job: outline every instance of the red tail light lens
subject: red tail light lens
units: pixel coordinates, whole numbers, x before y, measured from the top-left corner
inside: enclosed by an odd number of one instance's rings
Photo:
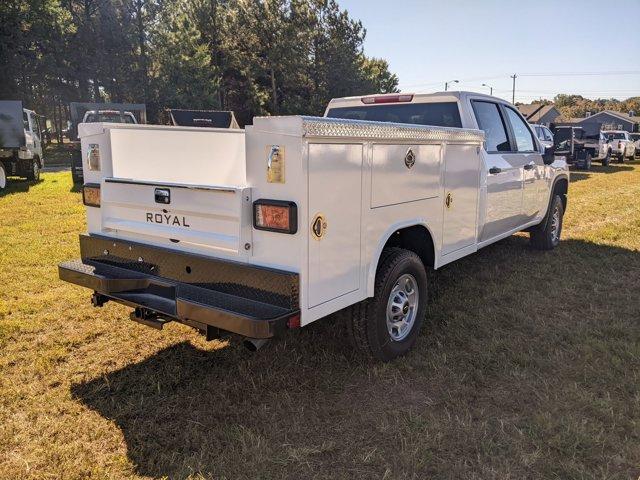
[[[362,103],[367,104],[395,103],[406,102],[411,102],[413,98],[414,94],[395,94],[393,95],[389,95],[369,96],[361,98]]]
[[[253,206],[254,210],[254,228],[258,230],[263,230],[291,234],[297,233],[297,205],[293,202],[288,201],[260,199],[254,202]]]
[[[99,184],[84,184],[82,189],[83,203],[85,206],[96,207],[100,207],[101,203],[101,193]]]

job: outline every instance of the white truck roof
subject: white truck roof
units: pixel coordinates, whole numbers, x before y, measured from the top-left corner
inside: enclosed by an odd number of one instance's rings
[[[480,93],[467,91],[442,91],[444,92],[424,93],[413,93],[407,92],[384,94],[377,94],[335,98],[330,101],[326,110],[338,107],[357,106],[374,105],[364,103],[362,99],[373,98],[384,98],[400,96],[410,96],[413,98],[409,101],[403,101],[397,103],[426,103],[448,101],[456,101],[465,99],[468,96],[473,96],[474,98],[485,97],[494,101],[499,101],[503,103],[509,103],[506,100]],[[381,102],[380,104],[389,104]]]

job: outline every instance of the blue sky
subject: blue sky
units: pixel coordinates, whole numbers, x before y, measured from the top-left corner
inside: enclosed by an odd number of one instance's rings
[[[403,0],[338,0],[341,7],[348,10],[352,17],[360,19],[367,30],[365,53],[370,56],[383,57],[389,61],[391,70],[399,76],[401,90],[414,92],[443,90],[445,80],[460,79],[451,89],[489,92],[482,82],[493,86],[495,95],[511,100],[511,74],[521,75],[516,80],[516,101],[526,102],[540,98],[550,98],[559,93],[577,93],[589,98],[626,98],[640,95],[640,0],[592,1],[505,1],[493,0],[479,1],[463,0],[433,1]],[[616,75],[575,75],[575,73],[636,72]],[[559,74],[563,75],[546,76],[526,74]]]

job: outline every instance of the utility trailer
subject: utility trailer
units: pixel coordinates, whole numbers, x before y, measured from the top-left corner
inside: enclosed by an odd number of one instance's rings
[[[601,132],[587,134],[582,127],[561,126],[556,129],[554,136],[554,146],[556,154],[565,156],[568,164],[573,165],[582,170],[591,170],[592,161],[596,160],[601,161],[603,166],[608,166],[611,159],[611,147],[605,135]]]
[[[194,327],[211,339],[228,332],[244,337],[246,345],[256,349],[268,339],[338,312],[347,312],[349,336],[363,353],[385,361],[406,353],[415,342],[426,312],[427,273],[519,231],[529,230],[533,247],[550,250],[558,245],[567,198],[568,172],[565,161],[545,152],[518,111],[501,99],[468,92],[446,92],[433,95],[390,95],[332,100],[326,114],[329,118],[293,116],[256,118],[245,130],[120,124],[81,124],[79,130],[85,159],[83,197],[86,208],[88,233],[80,237],[81,258],[59,265],[59,278],[91,289],[95,307],[111,300],[132,307],[131,319],[158,328],[173,320]],[[359,120],[343,117],[366,116],[370,107],[379,119],[397,118],[414,124]]]

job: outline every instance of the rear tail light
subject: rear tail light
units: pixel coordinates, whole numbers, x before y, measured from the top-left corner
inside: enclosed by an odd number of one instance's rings
[[[100,207],[101,199],[100,184],[85,184],[82,189],[83,203],[85,206],[96,207]]]
[[[254,215],[253,223],[255,229],[291,234],[297,233],[297,205],[293,202],[288,201],[260,199],[253,203]]]
[[[391,95],[367,96],[361,98],[362,103],[367,104],[395,103],[406,102],[411,102],[413,98],[413,94],[395,94]]]

